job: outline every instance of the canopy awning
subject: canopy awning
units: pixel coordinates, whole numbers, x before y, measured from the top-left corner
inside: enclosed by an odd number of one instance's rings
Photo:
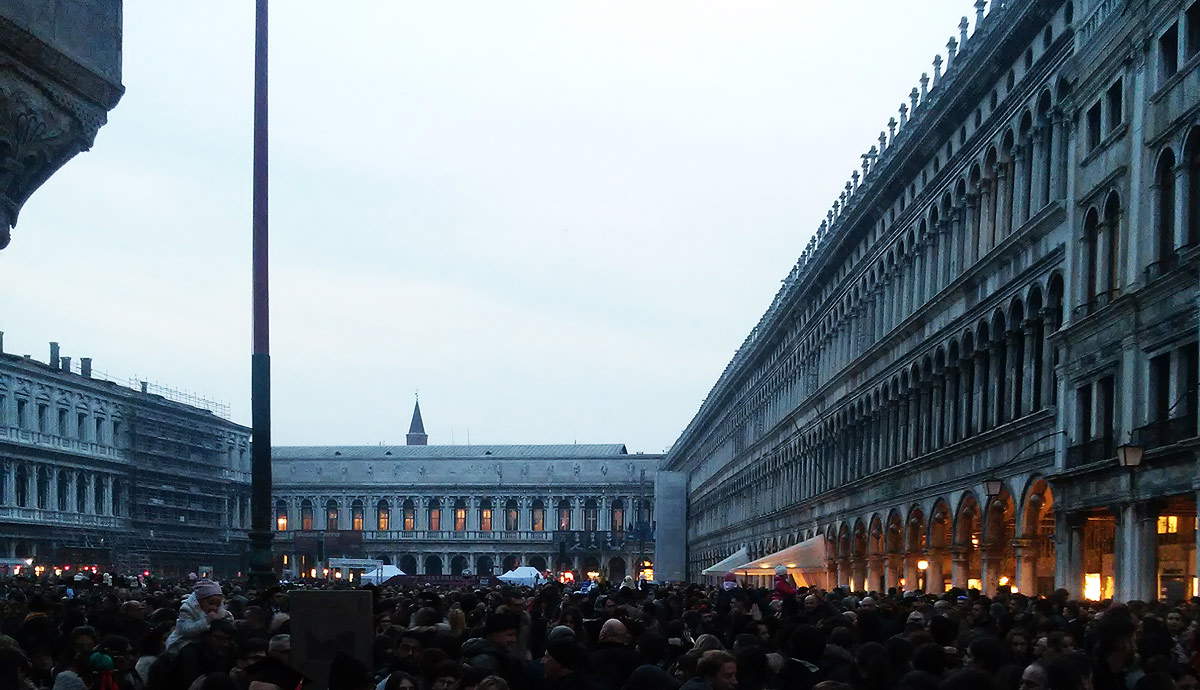
[[[755,560],[745,562],[730,569],[738,575],[773,575],[776,567],[783,565],[793,576],[804,575],[820,575],[823,580],[827,566],[825,538],[821,536],[817,536]],[[811,582],[814,577],[803,577],[804,582]]]
[[[723,575],[731,571],[737,566],[745,563],[748,557],[748,551],[746,547],[742,546],[731,555],[707,568],[702,571],[702,575]]]

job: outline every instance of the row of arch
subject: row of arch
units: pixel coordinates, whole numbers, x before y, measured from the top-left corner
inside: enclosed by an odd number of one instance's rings
[[[1013,491],[1013,480],[1003,481],[997,494],[988,498],[981,487],[833,521],[816,527],[757,540],[748,545],[750,559],[758,559],[802,541],[817,538],[825,541],[827,585],[849,586],[856,591],[885,591],[892,587],[940,592],[952,586],[975,587],[992,594],[1003,584],[1025,593],[1049,593],[1055,586],[1054,493],[1044,477],[1034,475]],[[706,551],[702,557],[712,563],[728,555],[729,549]]]
[[[911,363],[896,370],[771,451],[770,457],[731,477],[694,504],[693,524],[702,533],[778,510],[963,441],[1054,405],[1057,397],[1057,352],[1048,339],[1062,324],[1064,281],[1057,272],[1035,283],[984,318],[931,347]]]
[[[393,502],[383,497],[373,505],[373,522],[368,523],[367,505],[361,498],[351,501],[349,509],[349,528],[353,530],[374,529],[379,531],[428,529],[432,531],[477,529],[483,531],[514,531],[520,529],[521,505],[516,499],[507,499],[501,508],[489,498],[479,499],[473,509],[464,498],[452,499],[447,506],[438,497],[425,500],[423,510],[411,497],[398,504],[398,524],[393,521]],[[632,526],[627,519],[626,503],[621,497],[609,501],[604,512],[607,516],[606,524],[601,523],[601,501],[589,497],[582,502],[582,524],[577,524],[572,501],[564,498],[555,503],[553,514],[548,513],[547,502],[537,498],[528,503],[529,530],[535,531],[580,529],[590,531],[604,529],[621,533]],[[282,532],[291,529],[312,530],[317,528],[314,501],[306,498],[299,502],[299,523],[290,522],[288,501],[277,499],[275,506],[275,529]],[[330,498],[325,503],[322,517],[325,530],[338,530],[342,523],[342,506],[336,499]]]

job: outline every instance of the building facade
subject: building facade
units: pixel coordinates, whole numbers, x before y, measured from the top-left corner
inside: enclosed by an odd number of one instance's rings
[[[323,572],[328,559],[336,557],[370,558],[398,566],[406,574],[433,575],[498,574],[522,565],[583,576],[590,572],[617,579],[640,573],[645,563],[654,562],[653,512],[654,478],[661,455],[630,454],[622,444],[578,445],[428,445],[418,406],[404,446],[285,446],[273,448],[275,563],[283,573],[305,575]]]
[[[1041,593],[1063,586],[1075,596],[1128,600],[1193,594],[1197,575],[1197,283],[1200,230],[1200,2],[1179,0],[978,1],[891,120],[855,171],[755,329],[744,342],[664,461],[664,470],[687,474],[687,577],[746,546],[752,559],[807,540],[820,540],[824,583],[874,590],[897,586],[938,591],[951,585]]]
[[[242,570],[249,516],[249,430],[196,405],[173,401],[170,390],[161,395],[144,382],[130,387],[100,378],[88,357],[74,363],[52,342],[48,362],[5,353],[0,332],[0,557],[28,559],[47,567],[94,565],[124,573],[148,571],[161,575],[183,575],[207,566],[223,576]]]
[[[122,0],[79,0],[51,3],[40,0],[6,0],[0,7],[0,171],[0,250],[8,245],[11,231],[27,198],[73,156],[90,148],[97,133],[124,92],[121,80]]]

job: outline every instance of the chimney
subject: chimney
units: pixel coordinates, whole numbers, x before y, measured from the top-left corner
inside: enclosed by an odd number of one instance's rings
[[[144,394],[148,393],[148,381],[140,381],[140,391]]]
[[[60,369],[60,346],[58,342],[49,342],[50,350],[50,357],[49,364],[52,369]]]
[[[81,375],[87,378],[90,378],[92,374],[92,358],[88,357],[81,357],[80,361],[81,367]]]
[[[0,354],[3,354],[4,351],[3,346],[3,340],[4,332],[0,330]]]
[[[67,373],[71,373],[71,357],[67,356],[63,356],[61,359],[61,367],[62,371]]]

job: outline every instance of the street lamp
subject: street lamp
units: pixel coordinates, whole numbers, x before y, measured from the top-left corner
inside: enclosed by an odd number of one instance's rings
[[[985,480],[984,484],[986,496],[990,499],[998,497],[1001,493],[1003,488],[1003,484],[1001,480],[993,476]]]
[[[1118,465],[1132,471],[1141,465],[1145,450],[1143,446],[1136,444],[1131,441],[1116,448]]]

